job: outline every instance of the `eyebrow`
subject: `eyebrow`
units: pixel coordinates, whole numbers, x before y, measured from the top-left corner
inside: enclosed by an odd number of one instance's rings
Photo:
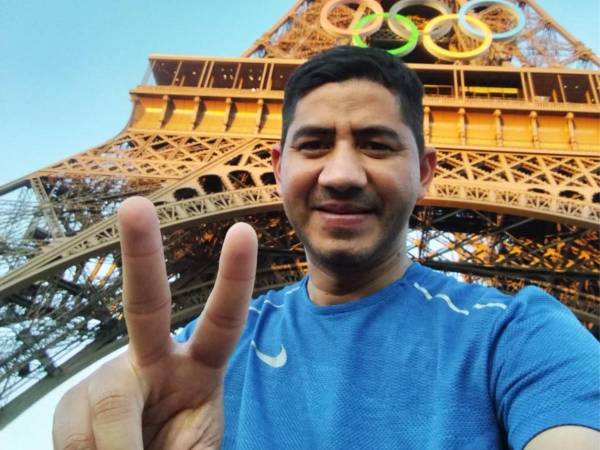
[[[357,129],[352,131],[353,136],[356,140],[356,138],[362,139],[374,137],[378,137],[387,138],[396,141],[400,141],[402,140],[399,134],[393,129],[389,127],[385,126],[371,126]]]
[[[330,138],[335,136],[335,129],[333,128],[314,126],[304,126],[296,130],[291,140],[293,142],[300,138],[307,137],[322,137]]]
[[[398,133],[390,127],[377,125],[379,126],[371,126],[355,129],[352,130],[352,134],[355,139],[364,139],[374,137],[382,137],[398,141],[402,140]],[[330,138],[334,137],[336,133],[334,128],[315,126],[304,126],[296,130],[291,140],[292,142],[303,137],[313,137]]]

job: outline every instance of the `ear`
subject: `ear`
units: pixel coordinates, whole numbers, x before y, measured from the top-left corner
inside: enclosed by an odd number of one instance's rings
[[[271,158],[272,166],[275,178],[277,185],[277,192],[281,195],[280,187],[281,173],[281,161],[282,153],[280,144],[276,142],[271,149]]]
[[[418,197],[418,201],[421,201],[426,195],[433,180],[437,163],[436,149],[431,146],[426,146],[420,160],[420,179],[421,189]]]

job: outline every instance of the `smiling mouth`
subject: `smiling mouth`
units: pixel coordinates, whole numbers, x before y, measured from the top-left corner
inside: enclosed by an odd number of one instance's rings
[[[373,209],[360,205],[344,203],[327,203],[320,205],[316,206],[315,209],[320,212],[333,215],[362,215],[369,214],[373,213]]]
[[[361,205],[342,203],[328,203],[319,205],[315,209],[322,224],[327,228],[353,230],[358,231],[359,229],[363,230],[371,225],[374,214],[374,210]]]

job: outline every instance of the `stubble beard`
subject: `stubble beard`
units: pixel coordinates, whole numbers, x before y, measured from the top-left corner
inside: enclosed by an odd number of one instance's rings
[[[384,230],[381,237],[372,245],[362,249],[352,248],[351,242],[344,248],[327,251],[320,250],[303,231],[292,223],[298,237],[305,247],[309,261],[332,273],[348,274],[355,273],[364,273],[373,269],[390,255],[400,257],[406,246],[405,242],[407,227],[405,220],[401,218]],[[335,239],[352,241],[352,234],[341,232],[336,234]]]

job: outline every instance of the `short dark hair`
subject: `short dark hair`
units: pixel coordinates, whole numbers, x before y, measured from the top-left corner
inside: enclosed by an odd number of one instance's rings
[[[293,119],[298,101],[311,91],[325,84],[332,82],[340,82],[352,79],[365,79],[381,84],[397,96],[402,119],[412,132],[420,155],[424,150],[423,125],[423,87],[416,73],[405,65],[401,59],[390,54],[386,50],[371,48],[363,48],[351,46],[337,46],[313,57],[296,69],[286,83],[282,115],[282,125],[281,147],[285,145],[286,134]]]

